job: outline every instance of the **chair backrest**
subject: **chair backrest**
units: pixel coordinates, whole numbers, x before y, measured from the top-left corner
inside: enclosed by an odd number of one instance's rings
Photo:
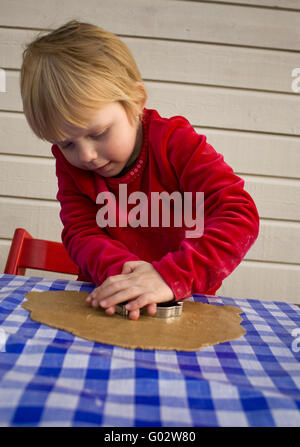
[[[4,273],[18,275],[24,275],[27,267],[28,268],[71,274],[79,274],[79,267],[72,261],[62,243],[33,238],[25,229],[19,228],[15,230],[15,231],[4,272]]]

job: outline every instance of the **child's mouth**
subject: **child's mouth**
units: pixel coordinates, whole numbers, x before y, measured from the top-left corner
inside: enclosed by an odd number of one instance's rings
[[[107,164],[101,167],[96,169],[95,172],[99,173],[100,174],[104,173],[105,172],[110,169],[111,162],[108,162]]]

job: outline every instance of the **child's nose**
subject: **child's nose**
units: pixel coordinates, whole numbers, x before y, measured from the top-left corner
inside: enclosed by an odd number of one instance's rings
[[[89,163],[97,159],[98,156],[97,151],[93,143],[89,141],[82,144],[82,147],[79,148],[79,158],[81,163]]]

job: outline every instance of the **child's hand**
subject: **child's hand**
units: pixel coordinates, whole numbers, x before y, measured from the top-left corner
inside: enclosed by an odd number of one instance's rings
[[[153,264],[143,261],[130,261],[123,264],[122,273],[108,278],[88,296],[86,301],[94,307],[101,307],[105,309],[107,314],[112,315],[115,313],[115,305],[127,301],[131,301],[125,306],[129,313],[129,318],[135,320],[139,318],[140,313],[139,309],[147,305],[147,311],[150,316],[156,314],[156,303],[166,302],[174,299],[174,295],[171,289],[152,265]]]

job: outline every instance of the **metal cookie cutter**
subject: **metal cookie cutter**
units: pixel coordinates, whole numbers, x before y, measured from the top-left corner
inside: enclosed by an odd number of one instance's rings
[[[165,318],[180,317],[182,313],[183,302],[179,301],[171,301],[163,303],[157,303],[157,313],[152,317],[161,318]],[[121,303],[116,305],[116,313],[124,317],[128,317],[129,311],[125,307],[128,302]],[[145,307],[140,310],[141,315],[148,315]]]

